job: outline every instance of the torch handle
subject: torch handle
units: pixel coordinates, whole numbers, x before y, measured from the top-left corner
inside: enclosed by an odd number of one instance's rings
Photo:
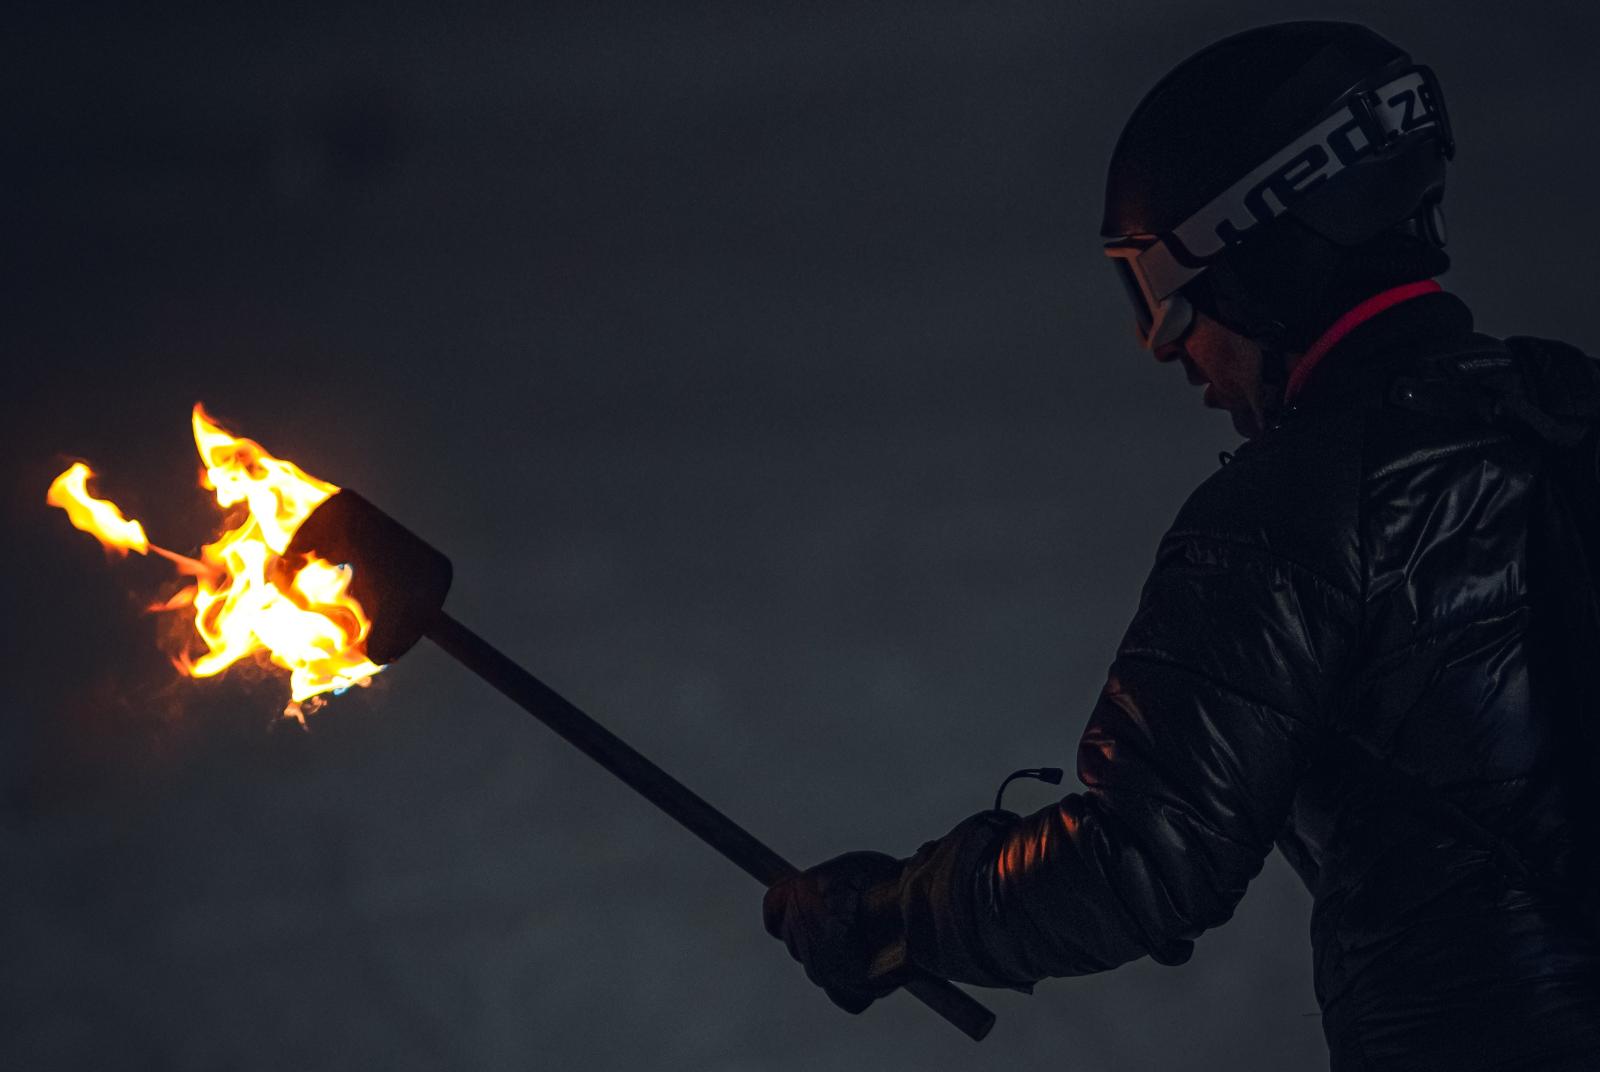
[[[767,887],[797,870],[792,864],[476,634],[441,610],[425,634],[437,645]],[[925,973],[915,974],[904,988],[976,1041],[982,1041],[994,1024],[994,1014],[955,984]]]

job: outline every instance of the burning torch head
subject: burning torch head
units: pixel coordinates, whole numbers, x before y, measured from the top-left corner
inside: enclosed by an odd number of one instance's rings
[[[353,569],[349,591],[371,618],[372,626],[366,642],[366,655],[378,665],[394,662],[420,639],[439,612],[452,581],[452,567],[448,558],[356,493],[344,488],[321,503],[298,528],[289,547],[290,557],[305,553]]]

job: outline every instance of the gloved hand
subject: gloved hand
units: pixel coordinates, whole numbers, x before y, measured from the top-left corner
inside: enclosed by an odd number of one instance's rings
[[[905,961],[899,890],[903,861],[877,852],[851,852],[781,880],[767,890],[762,908],[767,932],[784,942],[793,958],[803,965],[807,975],[838,1006],[855,1015],[904,983],[910,974]]]

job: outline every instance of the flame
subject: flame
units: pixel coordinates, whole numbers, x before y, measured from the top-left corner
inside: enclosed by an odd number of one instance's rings
[[[214,676],[245,657],[259,654],[290,672],[291,701],[284,714],[303,720],[304,704],[324,694],[367,683],[382,667],[368,659],[364,647],[372,622],[349,592],[352,570],[307,555],[295,563],[286,556],[296,529],[339,487],[311,476],[292,463],[272,456],[255,441],[230,435],[196,403],[192,416],[193,435],[204,469],[201,483],[224,509],[244,504],[245,517],[201,550],[199,563],[148,543],[138,522],[125,520],[114,504],[89,497],[84,484],[91,472],[81,462],[68,469],[52,485],[46,502],[66,508],[72,523],[114,548],[151,549],[173,560],[196,581],[153,610],[173,613],[193,607],[195,630],[207,649],[201,655],[176,659],[179,670],[196,678]]]
[[[137,520],[126,519],[115,504],[92,496],[87,489],[87,480],[95,474],[86,464],[77,461],[52,482],[46,496],[47,503],[65,509],[71,525],[94,536],[108,549],[125,556],[129,549],[145,555],[149,549],[149,544],[142,526]]]
[[[292,463],[272,457],[255,441],[233,437],[214,422],[197,402],[192,414],[193,435],[206,472],[201,486],[214,491],[219,505],[229,507],[245,501],[262,542],[275,554],[284,554],[296,529],[318,505],[341,489],[334,485],[310,476]]]

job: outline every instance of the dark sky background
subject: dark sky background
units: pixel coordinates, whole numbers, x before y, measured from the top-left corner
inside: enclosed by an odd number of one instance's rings
[[[901,995],[854,1019],[834,1010],[759,927],[760,888],[427,644],[299,729],[276,721],[286,683],[248,671],[200,684],[174,676],[141,609],[166,577],[150,562],[113,563],[42,501],[48,480],[73,456],[161,542],[189,548],[214,534],[186,423],[194,401],[317,475],[360,490],[452,555],[457,577],[448,608],[783,852],[806,863],[861,847],[906,854],[987,803],[1012,768],[1073,762],[1075,745],[1165,525],[1235,437],[1226,419],[1132,344],[1123,299],[1097,248],[1104,162],[1126,115],[1153,80],[1203,43],[1262,21],[1331,16],[1368,21],[1437,69],[1461,142],[1448,199],[1457,267],[1447,279],[1491,333],[1542,333],[1593,349],[1597,12],[1591,4],[1141,3],[526,5],[470,12],[425,5],[198,6],[182,19],[59,4],[8,13],[0,73],[0,281],[8,666],[0,742],[0,1066],[9,1069],[869,1069],[1275,1070],[1326,1066],[1308,965],[1308,897],[1275,854],[1237,913],[1178,970],[1140,962],[1110,974],[985,995],[1002,1019],[978,1047]],[[1023,782],[1007,803],[1033,811],[1057,791]]]

